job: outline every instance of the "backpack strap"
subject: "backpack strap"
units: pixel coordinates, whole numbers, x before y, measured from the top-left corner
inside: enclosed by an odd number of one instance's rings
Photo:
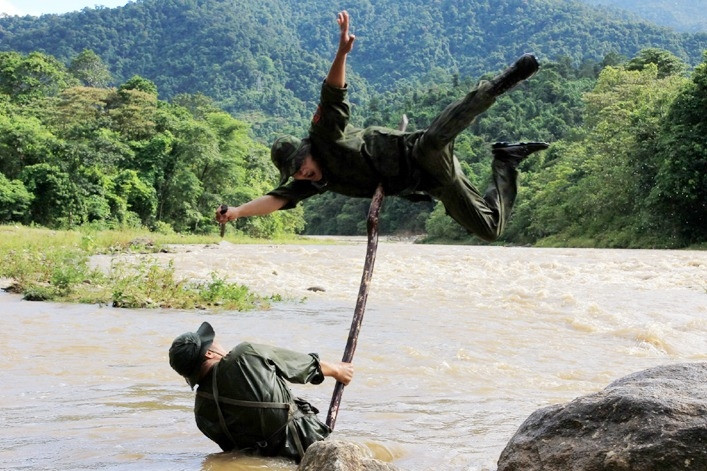
[[[223,403],[242,407],[257,408],[290,409],[290,405],[285,403],[249,401],[233,399],[226,397],[214,395],[198,390],[197,395],[205,398]]]
[[[218,363],[213,365],[212,384],[213,396],[212,398],[215,402],[220,425],[222,430],[226,435],[231,442],[232,447],[236,447],[236,442],[230,432],[226,424],[224,416],[221,409],[218,394],[217,377],[217,373]],[[199,392],[196,394],[200,394]]]

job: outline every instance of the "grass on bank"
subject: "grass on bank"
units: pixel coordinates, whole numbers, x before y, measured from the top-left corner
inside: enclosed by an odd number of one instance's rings
[[[89,262],[91,255],[111,253],[157,253],[170,244],[197,244],[218,243],[220,238],[209,236],[152,233],[145,230],[97,230],[83,229],[63,231],[40,228],[9,225],[0,227],[0,278],[11,279],[10,291],[22,294],[25,299],[104,304],[129,308],[143,308],[154,307],[188,309],[193,308],[235,310],[263,309],[269,307],[271,302],[281,300],[281,296],[261,297],[252,292],[245,286],[229,282],[213,273],[208,281],[192,281],[178,278],[171,263],[165,267],[148,257],[136,263],[115,262],[107,273],[91,267]],[[253,239],[228,237],[229,242],[244,243],[258,243]]]

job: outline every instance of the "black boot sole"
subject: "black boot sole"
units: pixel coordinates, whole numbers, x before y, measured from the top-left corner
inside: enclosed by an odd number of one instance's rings
[[[507,142],[498,142],[492,145],[492,152],[495,158],[502,161],[508,162],[516,166],[522,161],[530,155],[534,153],[548,148],[550,144],[543,142],[523,142],[511,144]]]
[[[492,145],[493,151],[500,150],[506,150],[511,151],[515,149],[527,149],[528,154],[538,151],[547,149],[549,146],[549,144],[544,142],[523,142],[515,143],[501,142],[497,142]]]

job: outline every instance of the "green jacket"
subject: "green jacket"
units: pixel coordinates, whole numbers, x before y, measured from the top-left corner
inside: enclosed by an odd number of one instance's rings
[[[241,343],[229,352],[199,384],[194,409],[197,427],[209,438],[215,442],[225,451],[243,451],[268,456],[284,456],[298,460],[309,445],[328,436],[331,430],[316,417],[317,410],[305,401],[294,397],[285,382],[320,384],[324,379],[317,354],[303,354],[284,349],[249,343]],[[218,398],[223,422],[228,431],[224,430],[215,398]],[[217,384],[214,390],[214,378]]]
[[[339,89],[325,83],[322,85],[320,102],[311,124],[308,136],[312,146],[312,156],[322,169],[323,177],[321,182],[301,181],[292,181],[275,189],[268,194],[285,198],[289,202],[281,209],[291,209],[300,201],[311,196],[328,191],[354,197],[372,197],[379,183],[383,183],[386,194],[402,196],[412,200],[429,199],[418,193],[423,175],[412,157],[412,148],[422,132],[408,133],[377,126],[362,129],[349,125],[350,105],[346,98],[347,88]]]

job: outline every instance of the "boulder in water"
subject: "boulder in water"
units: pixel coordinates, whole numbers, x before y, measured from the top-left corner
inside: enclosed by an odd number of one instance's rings
[[[395,467],[388,463],[375,459],[371,450],[363,444],[327,439],[313,444],[308,448],[303,459],[299,465],[296,471],[400,471]]]
[[[534,412],[520,427],[500,456],[497,471],[690,471],[707,470],[707,362],[661,366],[635,373],[614,382],[600,392],[578,398],[566,404],[549,406]]]

